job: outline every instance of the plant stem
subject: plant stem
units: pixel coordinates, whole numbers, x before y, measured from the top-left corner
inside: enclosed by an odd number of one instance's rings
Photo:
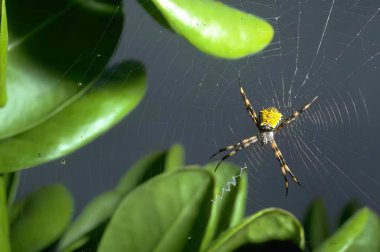
[[[10,252],[9,233],[8,212],[7,213],[8,206],[7,201],[5,180],[4,175],[0,175],[0,251],[5,252]]]

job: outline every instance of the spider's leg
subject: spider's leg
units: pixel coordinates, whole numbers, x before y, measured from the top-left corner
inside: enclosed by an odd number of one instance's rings
[[[222,162],[228,158],[232,157],[233,156],[240,150],[248,147],[252,144],[256,142],[258,139],[255,135],[254,137],[247,139],[244,140],[239,143],[234,145],[235,146],[236,146],[234,150],[231,151],[231,152],[224,156],[222,158],[217,165],[214,171],[216,172],[216,171]],[[231,147],[230,145],[229,147]]]
[[[291,176],[294,181],[295,182],[300,186],[302,186],[299,182],[298,180],[287,165],[284,158],[275,141],[276,140],[271,141],[271,146],[274,151],[275,156],[276,158],[280,163],[283,176],[284,176],[285,182],[286,196],[288,192],[288,182],[286,176],[286,172],[288,172]]]
[[[296,119],[302,113],[306,111],[310,106],[318,97],[317,95],[311,102],[307,104],[301,109],[297,111],[296,111],[290,116],[281,122],[279,126],[277,126],[276,131],[280,130],[281,129]]]
[[[239,80],[240,88],[240,92],[241,94],[243,99],[244,105],[246,108],[249,114],[253,121],[256,125],[258,128],[258,120],[256,112],[255,112],[250,103],[250,102],[245,94],[244,90],[241,84],[240,83],[240,77]]]
[[[284,166],[281,166],[281,169],[283,176],[285,184],[286,193],[286,197],[288,194],[288,184],[289,186],[288,181],[286,175],[286,170]]]
[[[234,149],[240,146],[252,141],[256,141],[257,140],[257,136],[253,136],[253,137],[245,139],[233,145],[228,146],[221,149],[220,149],[210,157],[210,159],[212,158],[218,154],[227,150]]]

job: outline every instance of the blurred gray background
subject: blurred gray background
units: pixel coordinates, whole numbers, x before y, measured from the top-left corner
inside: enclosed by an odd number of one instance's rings
[[[124,33],[113,62],[130,59],[140,60],[146,66],[148,77],[148,91],[140,105],[126,118],[110,131],[82,149],[64,158],[23,172],[18,198],[43,185],[58,182],[66,184],[74,195],[77,212],[91,199],[100,193],[113,187],[124,172],[137,160],[152,151],[165,149],[174,143],[182,143],[186,149],[186,163],[191,164],[204,164],[208,162],[208,157],[219,148],[229,145],[258,132],[245,111],[238,89],[237,80],[239,72],[248,97],[257,111],[268,106],[276,106],[286,115],[301,107],[315,96],[320,97],[305,115],[277,136],[279,146],[291,168],[305,187],[301,188],[290,182],[289,196],[286,198],[280,167],[269,146],[256,145],[246,151],[242,151],[229,160],[240,166],[247,165],[249,174],[248,212],[252,213],[265,207],[281,207],[289,210],[299,217],[303,216],[306,206],[316,197],[324,198],[330,216],[336,216],[343,203],[354,198],[380,212],[380,166],[378,162],[380,133],[379,103],[380,87],[380,17],[378,0],[336,0],[290,1],[247,0],[243,1],[225,1],[227,4],[262,17],[272,24],[276,31],[274,40],[264,52],[234,61],[214,58],[200,53],[182,38],[158,24],[142,7],[137,1],[125,1],[123,9],[126,16]]]

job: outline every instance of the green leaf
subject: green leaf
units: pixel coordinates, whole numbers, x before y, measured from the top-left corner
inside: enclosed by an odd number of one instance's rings
[[[64,251],[71,251],[80,248],[85,251],[89,246],[92,249],[97,246],[97,243],[110,219],[123,197],[139,185],[153,177],[167,170],[172,170],[183,166],[183,148],[179,145],[175,145],[165,152],[159,152],[153,153],[139,161],[130,168],[122,179],[117,187],[114,191],[105,192],[90,202],[75,221],[69,228],[59,243],[59,250]]]
[[[28,1],[9,1],[7,6],[9,30],[8,65],[8,82],[9,100],[7,105],[0,113],[0,140],[25,132],[48,119],[83,95],[100,75],[108,62],[119,40],[123,22],[123,17],[117,4],[114,5],[114,13],[102,9],[96,10],[88,5],[89,0],[78,1],[64,0],[51,1],[45,0],[32,0]]]
[[[8,38],[7,18],[6,11],[5,0],[1,0],[0,5],[0,107],[1,107],[5,105],[7,100],[6,85],[7,58]]]
[[[343,225],[346,221],[358,211],[362,206],[357,200],[351,200],[345,205],[341,212],[341,214],[339,220],[339,226]]]
[[[204,231],[204,226],[210,213],[211,207],[210,201],[213,184],[213,179],[209,172],[204,171],[197,169],[186,169],[170,173],[165,173],[150,180],[139,187],[125,197],[113,216],[102,238],[99,249],[100,252],[137,251],[198,251]]]
[[[250,251],[296,251],[304,248],[304,233],[301,225],[297,219],[290,213],[280,209],[270,208],[261,211],[249,217],[239,225],[225,232],[206,250],[209,251],[232,251],[240,249],[250,249]]]
[[[142,65],[132,61],[119,64],[105,73],[97,85],[87,92],[80,98],[58,112],[47,120],[21,134],[0,141],[0,172],[9,172],[29,167],[49,161],[68,154],[86,144],[99,135],[103,133],[129,113],[141,100],[146,89],[146,79],[145,72]]]
[[[57,240],[69,223],[73,212],[73,200],[66,188],[60,185],[51,185],[40,189],[32,194],[22,201],[16,204],[16,216],[11,226],[11,232],[10,232],[12,251],[16,252],[39,251],[47,247]]]
[[[243,167],[241,168],[229,163],[225,162],[220,165],[218,172],[214,172],[217,163],[211,163],[204,167],[214,175],[215,183],[212,212],[210,219],[202,245],[202,250],[206,248],[212,240],[213,240],[222,232],[236,225],[244,218],[246,198],[248,189],[247,184],[247,177]]]
[[[327,252],[331,251],[335,252],[346,251],[380,251],[379,236],[380,238],[380,225],[378,220],[378,216],[368,208],[363,208],[348,220],[346,222],[343,226],[338,229],[338,231],[320,246],[316,251]]]
[[[304,224],[306,241],[306,244],[310,251],[313,251],[316,247],[320,246],[323,242],[329,235],[328,222],[326,210],[322,199],[317,199],[310,205],[306,213]]]
[[[270,43],[274,32],[272,26],[264,20],[255,16],[227,6],[220,2],[212,0],[153,0],[153,2],[166,18],[173,30],[187,39],[192,44],[202,52],[223,58],[234,59],[246,56],[260,51]]]
[[[9,229],[8,213],[6,189],[6,183],[5,179],[3,175],[0,175],[0,251],[5,252],[10,252]]]
[[[15,172],[11,173],[8,173],[4,174],[5,183],[6,195],[8,204],[8,208],[12,208],[11,207],[14,201],[14,199],[16,195],[20,180],[20,172]]]

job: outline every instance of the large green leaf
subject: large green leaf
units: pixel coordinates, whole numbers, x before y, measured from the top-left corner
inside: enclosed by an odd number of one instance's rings
[[[261,211],[248,218],[240,224],[224,233],[206,250],[209,251],[229,251],[249,249],[252,251],[296,251],[304,248],[304,233],[301,225],[293,215],[286,211],[279,209],[270,208]]]
[[[269,44],[272,39],[274,31],[271,25],[264,20],[260,18],[230,7],[218,1],[210,0],[153,0],[153,2],[166,18],[168,22],[175,31],[183,36],[192,44],[200,50],[204,52],[218,57],[234,59],[246,56],[260,51]]]
[[[6,10],[5,0],[1,0],[0,3],[0,107],[4,106],[5,105],[7,100],[6,87],[6,81],[7,59],[8,37],[7,21]]]
[[[71,251],[75,249],[83,250],[96,248],[99,239],[103,233],[106,225],[123,197],[139,185],[162,172],[179,168],[183,166],[183,148],[179,145],[175,145],[167,151],[153,153],[142,159],[132,166],[122,178],[115,190],[103,193],[90,202],[75,221],[69,228],[59,243],[59,250],[64,251]]]
[[[311,251],[322,244],[324,240],[328,237],[329,233],[328,226],[328,222],[326,210],[322,199],[317,199],[310,205],[306,213],[304,224],[305,229],[306,245]]]
[[[214,172],[217,163],[211,163],[204,167],[205,169],[213,173],[215,179],[214,198],[212,199],[213,205],[210,219],[202,245],[202,250],[206,248],[212,240],[213,240],[222,232],[238,224],[244,217],[247,192],[248,189],[247,184],[247,177],[244,168],[240,168],[230,163],[224,162],[220,166],[217,172]]]
[[[380,245],[379,241],[380,233],[380,225],[378,220],[378,216],[368,208],[363,208],[348,220],[347,220],[345,224],[338,229],[338,231],[320,246],[316,251],[325,252],[329,252],[354,251],[369,251],[374,252],[380,251]]]
[[[73,200],[66,188],[60,185],[51,185],[40,189],[32,194],[22,201],[17,203],[13,215],[13,221],[10,234],[11,240],[12,252],[40,251],[47,247],[57,240],[69,223],[73,212]]]
[[[10,251],[9,232],[9,228],[7,200],[6,189],[6,184],[5,179],[3,175],[0,175],[0,251],[4,252],[8,252]]]
[[[31,0],[27,1],[8,1],[7,6],[9,30],[8,69],[8,76],[7,80],[9,93],[9,100],[7,106],[0,111],[0,139],[8,138],[22,133],[46,120],[71,103],[85,92],[103,70],[118,42],[122,28],[123,17],[117,4],[114,5],[114,13],[109,13],[109,7],[95,9],[88,3],[97,1],[85,0],[81,1],[61,0],[52,1],[46,0]]]
[[[196,169],[186,169],[174,172],[162,174],[150,180],[139,187],[125,197],[113,216],[102,238],[99,249],[100,252],[137,251],[198,251],[200,246],[204,231],[204,226],[210,213],[211,207],[210,197],[212,197],[213,179],[209,172]]]
[[[144,69],[142,65],[136,62],[125,62],[114,67],[104,74],[102,79],[79,99],[59,111],[53,116],[32,128],[22,133],[0,141],[0,172],[8,172],[30,167],[42,163],[46,162],[67,154],[84,145],[119,121],[135,107],[144,95],[146,87],[146,78]]]

